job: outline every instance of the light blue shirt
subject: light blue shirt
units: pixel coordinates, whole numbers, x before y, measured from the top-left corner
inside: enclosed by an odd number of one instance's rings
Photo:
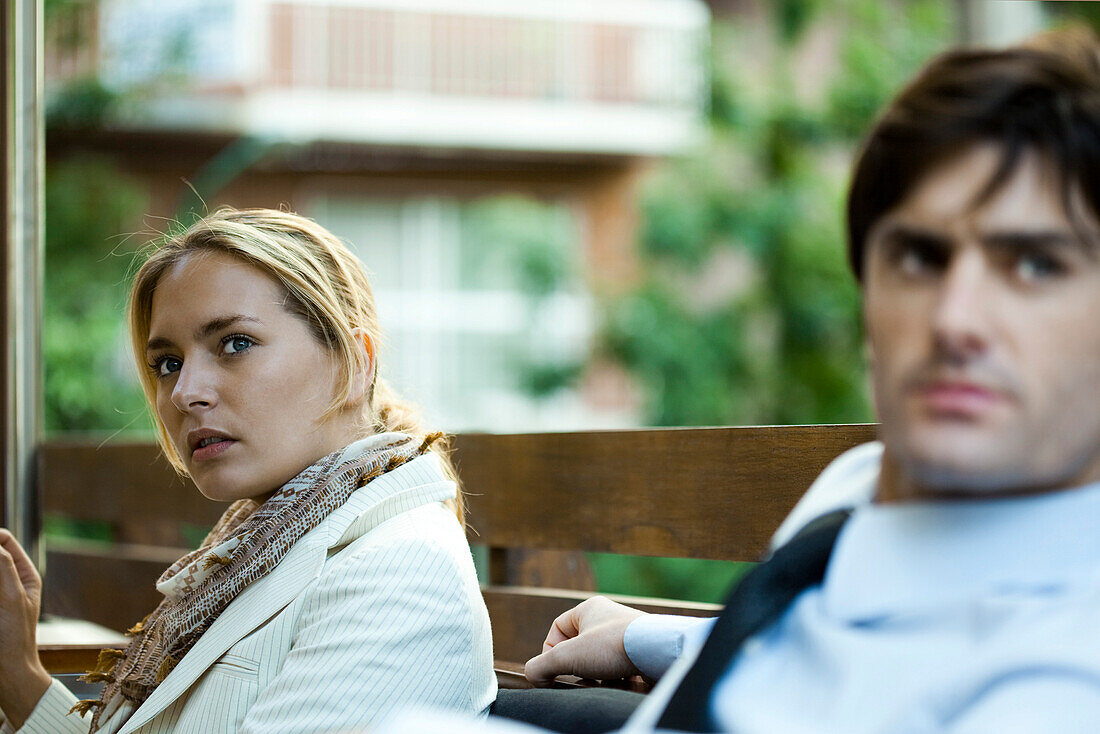
[[[896,505],[861,504],[842,531],[822,585],[803,593],[776,625],[749,641],[716,687],[712,704],[716,719],[726,731],[751,734],[842,732],[846,734],[1100,732],[1100,484],[1055,493],[1019,498]],[[650,677],[660,677],[681,653],[692,659],[711,625],[707,620],[646,616],[632,623],[624,640],[629,657]],[[650,731],[664,705],[655,700],[642,707],[625,730]],[[650,697],[668,699],[690,661],[683,659]]]

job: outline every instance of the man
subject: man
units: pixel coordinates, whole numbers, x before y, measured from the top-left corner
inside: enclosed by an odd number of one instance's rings
[[[933,60],[882,114],[856,163],[848,208],[849,256],[861,285],[881,443],[842,457],[813,487],[796,513],[799,532],[740,584],[717,623],[646,615],[597,597],[556,619],[542,653],[527,663],[527,676],[538,685],[563,672],[601,679],[640,674],[662,679],[623,731],[845,732],[1100,732],[1100,52],[1092,34],[1071,30],[1003,51],[958,51]],[[848,518],[832,509],[854,507]]]

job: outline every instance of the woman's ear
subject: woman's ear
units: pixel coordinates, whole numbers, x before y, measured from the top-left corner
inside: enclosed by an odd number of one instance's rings
[[[376,368],[375,347],[374,343],[367,331],[359,326],[352,330],[351,334],[357,349],[361,351],[363,358],[362,366],[349,376],[350,388],[344,407],[351,407],[360,404],[366,397],[374,381]]]

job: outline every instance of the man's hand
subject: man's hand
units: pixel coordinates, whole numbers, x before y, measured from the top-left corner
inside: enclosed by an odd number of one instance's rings
[[[602,596],[596,596],[585,601],[555,619],[544,642],[543,652],[526,663],[525,674],[528,680],[537,686],[548,686],[557,675],[574,675],[579,677],[606,680],[626,678],[641,673],[627,656],[624,646],[624,635],[629,623],[645,613],[614,602]]]

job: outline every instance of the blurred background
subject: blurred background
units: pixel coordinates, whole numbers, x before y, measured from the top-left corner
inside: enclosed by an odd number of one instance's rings
[[[1093,3],[1014,0],[261,0],[46,0],[47,137],[44,392],[47,439],[75,436],[120,442],[152,439],[125,338],[122,311],[136,252],[158,235],[222,205],[283,207],[314,218],[350,243],[372,274],[384,330],[381,370],[437,427],[453,432],[513,432],[663,426],[860,422],[873,420],[866,389],[856,289],[845,267],[842,208],[848,168],[859,139],[878,109],[927,58],[955,42],[1003,43],[1073,19],[1100,19]],[[600,590],[716,600],[737,570],[725,564],[593,556]],[[96,533],[46,518],[46,536]]]

